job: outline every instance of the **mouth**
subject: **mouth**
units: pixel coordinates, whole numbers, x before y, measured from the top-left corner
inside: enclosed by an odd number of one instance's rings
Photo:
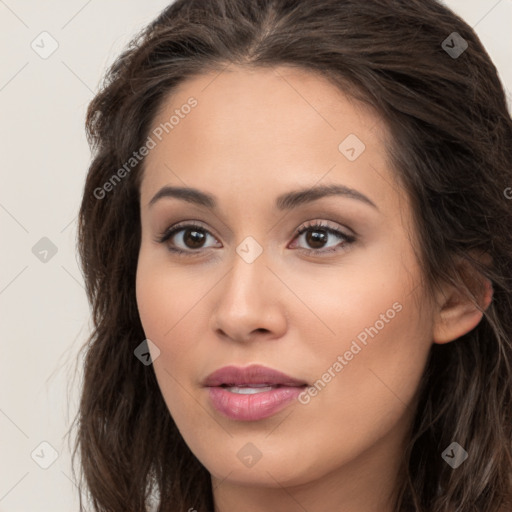
[[[210,401],[212,407],[229,419],[241,421],[257,421],[274,415],[293,402],[308,385],[305,381],[293,378],[279,371],[259,365],[253,365],[245,368],[230,366],[222,368],[209,375],[203,382],[203,386],[208,389]]]

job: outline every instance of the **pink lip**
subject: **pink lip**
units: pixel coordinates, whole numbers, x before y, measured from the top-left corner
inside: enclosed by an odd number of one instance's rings
[[[277,413],[297,398],[307,384],[303,381],[291,377],[281,372],[259,365],[252,365],[244,368],[232,366],[224,367],[212,373],[204,380],[203,385],[208,388],[209,396],[213,406],[220,412],[231,419],[243,421],[254,421],[263,419]],[[254,394],[236,394],[220,386],[240,386],[265,385],[279,386],[274,389]]]
[[[203,386],[210,387],[223,385],[236,385],[241,386],[245,385],[258,384],[280,385],[287,386],[303,386],[308,383],[291,377],[279,371],[263,366],[254,364],[246,367],[227,366],[215,371],[206,378],[203,382]]]

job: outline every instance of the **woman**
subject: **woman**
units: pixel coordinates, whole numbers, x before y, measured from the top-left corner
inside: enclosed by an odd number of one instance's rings
[[[512,208],[507,192],[512,183],[512,122],[496,69],[472,28],[435,0],[210,0],[177,0],[149,25],[110,68],[102,89],[88,107],[87,130],[95,155],[88,172],[80,214],[79,249],[95,324],[87,348],[76,450],[80,454],[81,472],[95,511],[321,511],[512,511],[511,397],[512,385]]]

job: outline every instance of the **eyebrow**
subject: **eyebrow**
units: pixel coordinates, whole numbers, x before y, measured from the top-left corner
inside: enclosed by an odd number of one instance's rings
[[[361,201],[374,208],[379,210],[375,203],[362,193],[354,189],[338,184],[331,184],[296,190],[277,196],[276,203],[277,210],[290,210],[296,208],[301,205],[329,196],[340,196]],[[163,186],[154,196],[147,205],[150,207],[162,198],[176,198],[194,204],[215,210],[217,207],[217,202],[214,196],[194,188],[184,187]]]

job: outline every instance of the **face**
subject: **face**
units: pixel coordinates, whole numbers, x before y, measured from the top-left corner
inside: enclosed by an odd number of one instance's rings
[[[145,335],[153,343],[154,369],[164,400],[187,445],[215,479],[260,486],[301,485],[378,460],[393,468],[410,424],[414,398],[432,341],[431,311],[425,298],[420,268],[413,248],[412,212],[407,197],[395,182],[386,157],[387,132],[381,118],[316,75],[286,67],[252,70],[232,67],[221,73],[206,74],[183,83],[165,103],[154,121],[140,192],[142,233],[136,284],[137,302]],[[165,187],[191,187],[213,198],[215,206],[171,193],[158,193]],[[229,387],[204,387],[206,377],[225,366],[241,367],[240,375],[219,377]],[[287,374],[289,382],[267,373],[243,373],[251,365],[260,365]],[[317,187],[339,186],[337,194],[313,194]]]

